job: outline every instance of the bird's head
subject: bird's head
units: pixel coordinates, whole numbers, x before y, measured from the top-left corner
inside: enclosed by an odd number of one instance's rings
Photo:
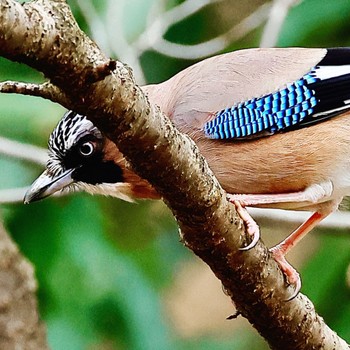
[[[82,190],[94,194],[108,195],[131,201],[135,198],[155,198],[159,197],[150,185],[126,167],[126,161],[114,143],[104,136],[94,124],[84,116],[69,110],[63,117],[51,134],[48,142],[49,150],[49,157],[46,169],[31,186],[25,195],[24,202],[28,203],[42,199],[62,190]]]

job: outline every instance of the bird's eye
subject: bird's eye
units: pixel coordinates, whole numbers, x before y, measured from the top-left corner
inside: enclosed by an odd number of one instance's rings
[[[91,142],[85,142],[79,147],[79,151],[82,156],[87,157],[93,154],[95,149],[94,144]]]

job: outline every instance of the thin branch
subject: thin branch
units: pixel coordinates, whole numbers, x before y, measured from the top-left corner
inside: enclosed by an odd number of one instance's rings
[[[204,8],[206,6],[215,3],[223,1],[224,0],[187,0],[179,5],[164,13],[154,21],[138,39],[138,40],[132,44],[136,48],[141,52],[143,52],[150,48],[154,48],[155,46],[166,33],[171,26],[183,20]]]
[[[311,213],[307,212],[299,211],[290,211],[275,209],[271,209],[263,208],[265,209],[255,208],[248,208],[249,213],[257,220],[280,221],[287,223],[298,224],[306,221],[310,217]],[[339,211],[333,213],[325,219],[319,223],[317,227],[320,227],[334,230],[341,229],[346,229],[350,228],[350,212],[344,211]]]
[[[183,45],[170,42],[163,37],[171,26],[185,19],[209,5],[223,1],[224,0],[188,0],[166,12],[160,14],[156,20],[148,21],[149,25],[134,43],[129,44],[126,38],[124,29],[122,24],[124,15],[124,0],[118,2],[112,1],[108,1],[108,9],[106,12],[106,24],[107,30],[100,28],[104,25],[100,20],[93,5],[88,1],[76,0],[91,28],[94,37],[98,40],[101,32],[105,33],[101,39],[102,47],[108,47],[107,53],[110,55],[116,55],[123,61],[128,63],[133,69],[137,81],[141,84],[145,84],[145,79],[142,67],[141,68],[140,57],[146,50],[152,49],[167,56],[182,59],[198,59],[215,54],[225,49],[231,42],[239,40],[249,33],[262,25],[266,20],[270,12],[271,4],[267,3],[262,5],[253,13],[225,33],[215,38],[199,44],[193,45]],[[153,9],[152,13],[156,12],[159,13],[160,6],[157,4]],[[106,38],[108,38],[109,44],[106,43]]]
[[[17,158],[23,160],[32,162],[37,164],[45,166],[48,157],[47,150],[30,144],[26,144],[11,140],[0,136],[0,153],[7,156]]]
[[[23,199],[25,194],[28,189],[28,187],[17,187],[19,188],[4,189],[0,190],[0,204],[14,204],[23,203]]]
[[[294,6],[298,5],[302,0],[274,0],[270,13],[261,38],[260,47],[274,47],[276,46],[284,23],[290,9]]]
[[[51,100],[52,102],[56,102],[66,104],[70,104],[70,100],[57,86],[47,82],[40,84],[12,81],[5,81],[0,83],[0,93],[11,93],[18,94],[35,96],[40,97]]]
[[[305,221],[310,215],[308,212],[286,211],[275,209],[268,209],[248,208],[249,213],[258,221],[261,220],[266,220],[270,222],[282,221],[284,223],[298,224]],[[334,213],[322,221],[318,226],[319,227],[335,230],[348,229],[350,226],[350,212],[340,211]],[[23,203],[24,195],[28,189],[28,187],[18,187],[20,188],[4,189],[0,190],[0,204],[12,204]],[[59,197],[73,194],[77,192],[63,191],[52,195],[55,197]]]
[[[109,0],[108,3],[108,8],[106,12],[106,26],[108,35],[109,45],[111,49],[112,54],[118,57],[121,61],[126,62],[132,67],[134,73],[138,83],[142,85],[146,82],[142,67],[140,61],[139,56],[134,47],[128,43],[123,25],[124,12],[125,4],[125,0],[113,1],[115,0]]]
[[[30,188],[27,186],[25,187],[21,187],[5,189],[1,189],[0,192],[0,205],[3,204],[23,204],[24,196],[27,191]],[[73,193],[70,189],[65,189],[52,195],[52,197],[61,197],[81,192],[81,188],[76,188]]]
[[[285,223],[298,224],[305,221],[311,214],[307,212],[289,211],[284,211],[276,209],[268,209],[248,208],[249,213],[258,221],[261,220],[265,220],[272,222],[281,221]],[[322,221],[318,226],[319,227],[335,230],[348,229],[350,226],[350,212],[340,211],[334,213]],[[12,204],[23,203],[24,195],[28,189],[28,187],[18,187],[20,188],[4,189],[0,190],[0,204]],[[55,194],[54,197],[59,197],[73,194],[77,192],[64,191]]]
[[[164,13],[168,10],[166,10],[167,4],[167,0],[156,0],[158,1],[154,1],[152,5],[146,18],[146,30],[152,26],[155,21],[155,19],[159,19],[162,15]]]
[[[145,32],[143,33],[135,44],[141,53],[142,52],[149,49],[152,49],[170,57],[185,59],[200,59],[217,53],[225,49],[231,42],[239,40],[244,37],[249,33],[259,27],[265,22],[271,7],[271,3],[265,3],[258,8],[258,9],[229,30],[225,33],[215,38],[199,44],[193,45],[185,45],[172,43],[162,37],[167,28],[166,25],[171,25],[173,22],[167,23],[166,18],[161,18],[157,28],[156,23]]]

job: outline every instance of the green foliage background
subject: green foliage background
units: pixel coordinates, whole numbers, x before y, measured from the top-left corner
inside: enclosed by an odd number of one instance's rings
[[[8,204],[0,208],[5,225],[23,252],[34,265],[39,283],[39,298],[41,315],[47,325],[49,339],[52,349],[217,349],[268,349],[262,339],[247,327],[227,331],[227,321],[222,320],[224,331],[184,337],[171,320],[164,306],[166,291],[172,288],[179,266],[193,262],[195,258],[180,244],[176,224],[166,208],[159,202],[125,203],[114,199],[93,197],[83,194],[77,194],[69,197],[48,199],[34,205]],[[350,294],[346,279],[350,255],[350,237],[335,230],[318,235],[318,249],[306,261],[302,269],[303,290],[312,300],[329,325],[350,342]],[[300,46],[317,47],[350,46],[350,2],[343,0],[322,1],[306,0],[290,11],[279,39],[278,46]],[[63,108],[48,101],[32,97],[0,95],[0,135],[45,147],[49,134],[63,113]],[[210,7],[170,28],[165,37],[171,41],[184,44],[200,43],[219,34],[247,15],[264,1],[247,1],[245,5],[237,0],[223,4],[221,16]],[[40,167],[11,158],[0,157],[0,188],[4,189],[29,185],[42,170]],[[170,58],[151,51],[142,56],[142,66],[148,82],[159,82],[194,62]],[[144,29],[152,0],[132,0],[124,3],[125,19],[123,25],[129,39],[133,41]],[[0,78],[34,82],[44,80],[39,74],[24,66],[0,59]],[[231,44],[227,51],[241,48],[258,46],[262,31],[261,27],[239,41]],[[89,29],[75,3],[69,1],[83,30],[89,33]],[[105,1],[94,1],[100,13],[105,11]],[[167,2],[168,9],[177,4],[175,0]],[[187,288],[192,288],[190,279]],[[202,302],[211,304],[211,299]]]

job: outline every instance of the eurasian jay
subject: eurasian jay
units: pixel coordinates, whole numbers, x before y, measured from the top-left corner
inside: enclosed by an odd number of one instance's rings
[[[282,242],[270,250],[297,293],[300,287],[300,276],[285,259],[285,254],[318,223],[336,209],[344,196],[350,194],[350,165],[349,154],[350,130],[350,48],[320,49],[290,48],[277,49],[249,49],[215,56],[193,65],[163,83],[142,87],[151,103],[157,105],[174,123],[179,130],[189,135],[196,143],[231,200],[243,206],[263,207],[313,211],[311,217]],[[85,116],[69,111],[64,116],[52,133],[49,140],[49,159],[46,170],[33,184],[24,197],[26,203],[41,199],[67,187],[85,190],[90,193],[114,196],[126,200],[145,198],[157,199],[159,195],[146,180],[142,179],[125,166],[125,159],[114,143],[105,137]],[[238,206],[240,213],[247,224],[252,224],[252,219]]]

